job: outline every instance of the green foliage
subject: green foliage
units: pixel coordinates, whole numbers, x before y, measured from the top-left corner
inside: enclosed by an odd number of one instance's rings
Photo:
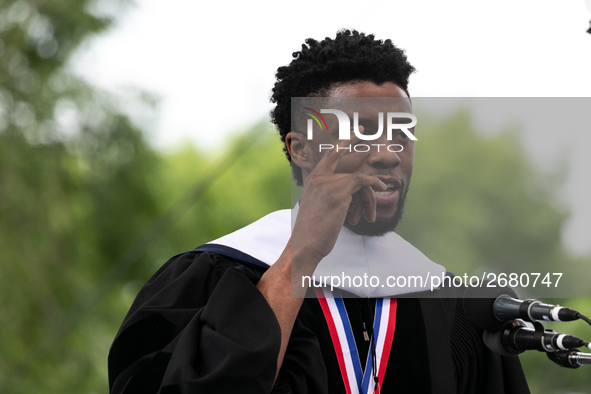
[[[420,140],[416,146],[415,169],[408,197],[405,219],[398,231],[434,260],[459,273],[485,268],[487,272],[509,272],[513,268],[547,271],[555,268],[555,261],[564,261],[566,255],[560,242],[561,226],[568,214],[555,202],[553,191],[558,182],[541,182],[542,174],[546,179],[557,176],[539,173],[529,162],[526,154],[519,141],[519,133],[506,131],[487,138],[478,133],[473,127],[468,113],[460,112],[447,119],[431,119],[427,116],[421,116]]]
[[[403,221],[396,231],[432,259],[458,275],[486,272],[506,273],[541,272],[564,272],[563,279],[579,278],[577,294],[591,294],[582,272],[587,272],[591,258],[572,258],[562,246],[560,231],[568,215],[558,202],[555,192],[560,185],[561,174],[542,173],[529,162],[515,130],[508,130],[487,138],[474,129],[469,114],[462,111],[444,119],[437,119],[426,114],[420,115],[421,127],[417,131],[415,166]],[[587,392],[591,384],[591,376],[583,370],[569,370],[558,367],[543,354],[535,351],[528,351],[520,357],[533,393],[546,393]],[[576,323],[545,326],[590,340],[591,328],[581,321]],[[591,300],[587,298],[575,299],[558,299],[552,300],[591,316]],[[519,296],[526,298],[528,292],[522,291]]]
[[[224,150],[223,155],[214,155],[198,151],[192,145],[186,145],[177,151],[163,158],[164,164],[153,180],[158,183],[157,190],[162,206],[169,211],[176,209],[180,212],[178,220],[172,223],[168,234],[158,244],[160,258],[142,274],[145,280],[169,257],[180,252],[193,249],[198,246],[242,227],[273,211],[290,208],[290,168],[281,151],[281,144],[273,128],[266,121],[254,126],[244,134],[233,139]]]
[[[84,39],[106,28],[110,21],[89,12],[91,2],[75,0],[37,1],[18,0],[0,2],[0,298],[2,335],[0,339],[0,391],[15,393],[40,392],[91,392],[105,387],[105,348],[127,305],[121,304],[107,288],[99,302],[89,303],[89,290],[129,245],[160,214],[156,199],[146,185],[159,160],[145,142],[142,132],[131,124],[111,97],[91,87],[71,74],[66,65],[68,58]],[[82,306],[91,305],[91,311],[78,312]],[[131,211],[135,219],[124,220]],[[96,319],[93,324],[88,324],[89,315]],[[114,6],[121,6],[121,2],[113,1]],[[101,338],[97,343],[88,339]]]
[[[244,137],[234,139],[226,150],[231,153],[222,157],[212,158],[196,152],[190,147],[169,157],[170,167],[166,169],[172,175],[167,177],[167,189],[170,193],[170,200],[187,188],[187,182],[197,179],[199,174],[198,168],[202,167],[201,172],[209,171],[235,159],[237,154],[243,154],[232,168],[216,180],[211,189],[203,198],[204,203],[201,211],[188,212],[177,227],[183,230],[191,223],[204,220],[212,226],[203,233],[202,242],[226,234],[229,227],[237,229],[276,209],[289,208],[289,165],[282,156],[280,143],[273,128],[265,122],[254,126]],[[254,138],[258,139],[253,145],[244,146],[251,143]],[[195,243],[195,239],[192,235],[189,241]],[[221,216],[225,220],[215,220]]]

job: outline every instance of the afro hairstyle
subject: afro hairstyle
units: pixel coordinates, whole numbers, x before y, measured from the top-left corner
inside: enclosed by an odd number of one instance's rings
[[[301,50],[293,53],[293,59],[289,65],[277,68],[276,82],[272,90],[271,102],[277,104],[271,112],[271,119],[278,129],[287,159],[291,162],[291,158],[285,144],[286,136],[291,130],[291,97],[320,97],[337,84],[355,81],[370,81],[380,85],[386,82],[393,82],[408,94],[408,78],[416,69],[408,62],[404,51],[396,47],[389,38],[384,41],[375,39],[374,35],[362,33],[355,30],[339,30],[334,40],[328,37],[321,41],[317,41],[311,38],[306,39]],[[302,185],[302,173],[299,167],[292,163],[292,174],[298,185]]]

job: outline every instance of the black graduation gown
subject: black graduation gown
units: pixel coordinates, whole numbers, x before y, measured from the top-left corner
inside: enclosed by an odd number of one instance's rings
[[[216,254],[194,251],[173,257],[144,285],[130,309],[112,345],[109,356],[109,386],[112,394],[127,393],[292,393],[303,394],[346,393],[326,322],[317,299],[305,299],[293,329],[281,370],[275,383],[276,361],[280,346],[280,328],[272,310],[255,286],[266,268]],[[390,358],[382,386],[382,393],[467,393],[490,394],[530,393],[518,358],[507,358],[493,353],[482,343],[482,332],[468,323],[464,315],[461,300],[453,298],[407,299],[398,299],[396,326]],[[369,347],[363,336],[363,321],[373,321],[372,301],[365,299],[344,299],[363,365]]]

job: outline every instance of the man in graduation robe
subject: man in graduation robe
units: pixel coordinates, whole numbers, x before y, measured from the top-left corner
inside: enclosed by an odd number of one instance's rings
[[[370,293],[368,287],[357,293],[358,298],[341,297],[355,288],[342,288],[335,297],[325,289],[306,287],[301,280],[321,270],[340,268],[356,273],[360,263],[371,272],[421,273],[445,271],[393,232],[401,217],[414,163],[414,141],[401,131],[390,136],[403,150],[374,149],[353,153],[349,148],[360,141],[358,134],[341,141],[333,131],[336,119],[314,140],[292,124],[291,97],[372,98],[396,99],[396,113],[411,113],[407,78],[414,71],[403,52],[392,44],[358,32],[341,31],[335,39],[307,40],[289,65],[278,69],[272,100],[277,104],[272,115],[280,134],[296,181],[304,187],[296,212],[278,211],[232,234],[170,259],[142,288],[118,332],[109,355],[109,381],[111,393],[407,393],[529,393],[518,359],[502,357],[491,352],[482,342],[482,332],[468,322],[455,288],[442,288],[430,298],[410,298],[404,291],[390,294]],[[320,144],[332,145],[335,149],[319,150]],[[371,126],[360,121],[361,128]]]

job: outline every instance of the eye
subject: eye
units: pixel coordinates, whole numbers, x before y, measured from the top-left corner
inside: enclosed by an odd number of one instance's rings
[[[408,139],[408,137],[405,132],[404,134],[404,132],[402,132],[402,131],[397,134],[396,134],[395,138],[400,139]]]

